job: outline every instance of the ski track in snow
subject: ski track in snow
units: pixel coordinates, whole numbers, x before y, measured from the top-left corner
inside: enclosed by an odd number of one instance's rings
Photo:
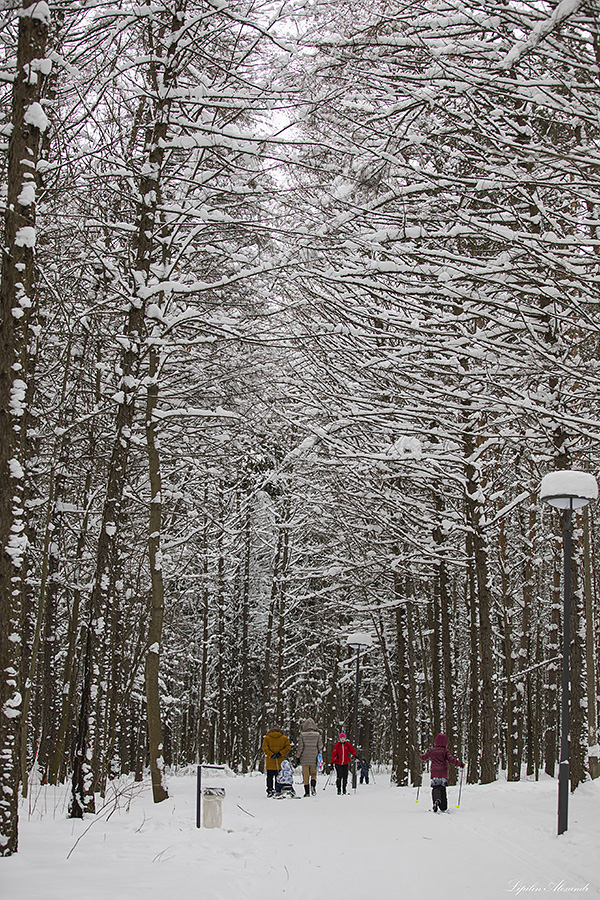
[[[600,865],[598,846],[600,783],[584,784],[570,799],[570,828],[566,835],[556,836],[557,784],[552,780],[480,786],[463,785],[460,811],[455,808],[457,788],[449,787],[449,813],[433,816],[427,776],[415,804],[415,789],[390,787],[388,774],[380,773],[376,784],[358,786],[356,794],[337,796],[335,786],[321,778],[316,797],[304,798],[302,785],[296,784],[299,801],[266,799],[263,775],[214,779],[226,788],[222,829],[195,829],[195,778],[190,775],[169,777],[169,800],[154,806],[148,783],[128,806],[125,802],[110,816],[87,817],[84,822],[65,819],[65,789],[40,788],[29,816],[25,803],[21,817],[19,854],[0,861],[0,900],[196,900],[265,900],[370,900],[374,892],[383,893],[387,900],[427,900],[443,894],[444,900],[485,900],[545,894],[600,898]]]

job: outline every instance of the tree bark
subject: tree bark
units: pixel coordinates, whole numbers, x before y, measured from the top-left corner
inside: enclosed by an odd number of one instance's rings
[[[562,603],[561,596],[561,578],[557,548],[558,541],[555,534],[553,542],[555,550],[551,599],[550,623],[547,647],[548,656],[551,661],[548,665],[548,671],[546,687],[546,717],[547,725],[544,736],[545,773],[554,778],[557,760],[558,740],[560,714],[559,705],[559,690],[561,674],[561,666],[557,658],[560,654],[560,636]]]
[[[476,457],[477,451],[474,443],[469,436],[465,443],[466,471],[466,505],[471,531],[479,611],[479,647],[481,690],[481,783],[495,782],[497,775],[496,717],[493,681],[493,638],[491,622],[491,596],[489,580],[487,542],[483,526],[484,516],[482,495],[483,487]]]
[[[570,612],[570,632],[571,636],[570,657],[570,706],[569,729],[570,734],[569,753],[569,768],[571,791],[575,790],[579,784],[586,780],[588,759],[588,728],[587,711],[588,705],[585,643],[586,637],[585,613],[582,580],[580,576],[582,563],[581,536],[581,528],[573,516],[574,523],[571,595]]]
[[[596,659],[593,594],[592,587],[592,557],[590,543],[590,535],[591,519],[588,506],[583,509],[583,552],[586,646],[586,660],[588,711],[588,747],[594,747],[598,741],[597,704]],[[588,760],[590,777],[594,779],[600,777],[600,763],[597,757],[590,756]]]
[[[405,786],[408,782],[409,756],[409,699],[408,666],[406,642],[406,604],[396,607],[396,636],[398,661],[397,666],[398,685],[397,696],[398,711],[397,716],[397,732],[396,739],[398,746],[396,777],[396,784]],[[402,598],[399,574],[395,572],[396,600]]]
[[[29,392],[28,371],[29,317],[35,298],[35,204],[36,174],[42,135],[48,124],[40,103],[43,79],[41,70],[31,63],[45,58],[49,23],[47,7],[25,0],[20,11],[16,72],[13,84],[11,125],[8,158],[7,198],[2,249],[2,272],[0,284],[0,669],[0,754],[0,856],[10,856],[18,850],[18,795],[20,772],[20,743],[22,707],[22,636],[23,582],[26,547],[26,525],[24,503],[24,481],[26,464],[22,430],[26,415],[25,399]]]
[[[380,647],[390,700],[391,713],[392,760],[391,783],[398,785],[403,784],[403,749],[401,743],[402,722],[403,714],[400,708],[399,694],[403,662],[400,657],[400,647],[398,647],[398,664],[397,677],[395,677],[392,665],[392,655],[388,649],[385,631],[383,613],[379,610],[378,621],[374,617],[374,624]]]
[[[467,777],[468,783],[478,783],[480,768],[479,762],[480,746],[480,700],[478,611],[473,554],[472,550],[473,544],[471,535],[467,535],[467,556],[468,562],[466,591],[469,615],[470,664],[469,669],[469,713],[467,747],[469,763]]]
[[[420,783],[421,768],[419,734],[420,730],[420,723],[418,719],[418,704],[416,674],[417,667],[416,650],[417,645],[414,624],[414,602],[407,602],[406,609],[406,614],[408,658],[408,675],[409,695],[408,718],[409,767],[411,784],[415,786]],[[407,580],[407,599],[409,587]]]
[[[149,759],[154,803],[167,799],[168,793],[163,782],[164,759],[163,754],[163,741],[160,710],[159,667],[164,611],[164,586],[162,574],[161,534],[162,520],[162,486],[159,455],[156,438],[156,428],[154,414],[158,404],[158,383],[159,353],[155,346],[151,345],[149,353],[149,365],[146,412],[146,437],[149,465],[150,499],[149,533],[148,542],[151,588],[150,595],[151,601],[145,669],[145,683],[149,748]]]

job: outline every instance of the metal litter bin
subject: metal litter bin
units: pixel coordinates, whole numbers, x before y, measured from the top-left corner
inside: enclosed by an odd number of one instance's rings
[[[226,794],[225,788],[217,787],[206,787],[203,791],[203,800],[202,813],[204,827],[209,828],[220,828],[222,825],[222,801]]]

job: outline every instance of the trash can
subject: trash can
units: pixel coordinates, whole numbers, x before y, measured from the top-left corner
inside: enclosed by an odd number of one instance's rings
[[[220,828],[222,825],[222,801],[226,794],[225,788],[217,787],[206,787],[203,791],[203,805],[202,809],[203,817],[203,825],[207,828]]]

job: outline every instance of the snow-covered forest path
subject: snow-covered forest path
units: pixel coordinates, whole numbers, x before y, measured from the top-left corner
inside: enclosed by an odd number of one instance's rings
[[[376,785],[359,786],[356,795],[340,796],[321,779],[316,798],[278,801],[265,798],[263,776],[225,778],[220,781],[226,788],[222,829],[195,829],[195,780],[191,775],[169,778],[170,799],[153,806],[148,785],[138,786],[132,802],[122,796],[115,811],[113,802],[93,820],[75,821],[64,818],[64,789],[45,788],[35,799],[35,811],[21,818],[20,853],[0,862],[0,894],[4,900],[130,900],[206,898],[212,900],[287,898],[294,900],[362,900],[372,895],[419,900],[437,897],[491,900],[542,893],[600,898],[600,857],[598,853],[599,783],[583,784],[571,798],[569,832],[556,837],[556,782],[549,780],[464,787],[460,810],[456,810],[457,788],[449,789],[449,814],[431,814],[427,776],[417,806],[413,789],[390,787],[387,774],[379,774]]]

